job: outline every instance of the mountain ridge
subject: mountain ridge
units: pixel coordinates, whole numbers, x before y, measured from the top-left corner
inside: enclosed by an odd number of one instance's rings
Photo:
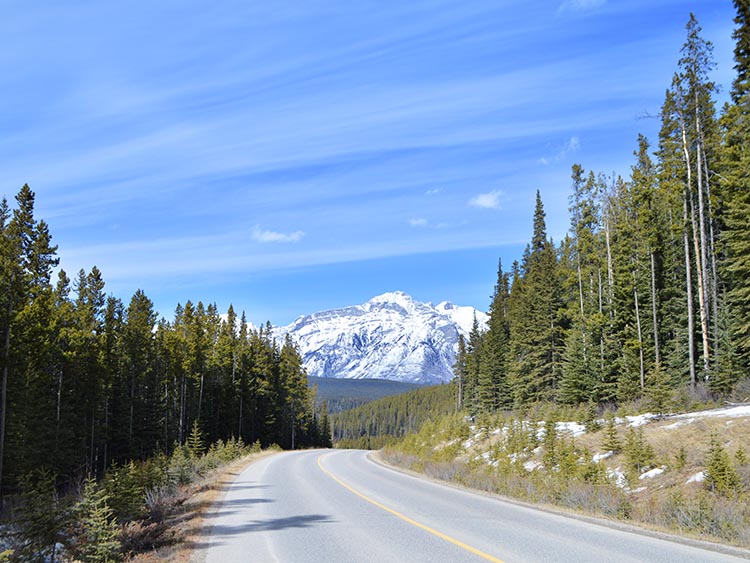
[[[378,379],[424,384],[444,383],[452,379],[459,334],[468,336],[475,316],[480,327],[486,326],[488,316],[472,307],[458,306],[446,300],[436,305],[418,301],[403,291],[393,291],[376,296],[364,303],[300,316],[287,326],[274,328],[274,337],[284,338],[288,333],[299,347],[308,375],[325,378]]]

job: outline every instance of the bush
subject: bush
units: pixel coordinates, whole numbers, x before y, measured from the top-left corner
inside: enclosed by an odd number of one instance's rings
[[[15,543],[12,556],[8,555],[10,560],[29,563],[46,561],[48,557],[55,558],[58,543],[64,539],[63,530],[70,516],[64,504],[59,497],[56,489],[54,476],[48,469],[44,468],[28,473],[20,479],[21,491],[15,517]]]
[[[155,522],[133,521],[123,525],[120,531],[119,539],[123,552],[131,554],[151,550],[174,540],[174,535],[166,533],[168,529],[163,522]]]
[[[710,448],[706,460],[706,477],[704,483],[706,489],[724,496],[729,496],[734,494],[738,491],[739,485],[739,476],[736,470],[733,466],[728,455],[719,442],[714,434],[711,438]]]
[[[84,563],[113,563],[121,560],[120,530],[112,510],[109,505],[109,498],[106,491],[103,487],[99,487],[95,481],[88,479],[85,484],[82,498],[76,505],[74,509],[76,520],[72,528],[71,540],[72,540],[71,550],[76,559]]]

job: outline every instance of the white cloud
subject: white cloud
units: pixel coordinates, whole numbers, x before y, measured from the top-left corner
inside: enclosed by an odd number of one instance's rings
[[[283,233],[262,229],[257,225],[253,228],[252,239],[258,242],[264,243],[285,242],[297,242],[305,236],[304,232],[300,230],[289,233]]]
[[[580,148],[580,139],[576,136],[572,136],[564,146],[562,153],[563,156],[576,151]]]
[[[439,193],[443,192],[443,188],[433,188],[435,189],[430,189],[425,192],[425,194],[429,196],[438,194]]]
[[[427,220],[423,218],[413,218],[409,219],[409,224],[413,227],[426,227],[428,224]]]
[[[549,157],[540,157],[537,162],[542,165],[545,166],[553,162],[558,162],[573,153],[575,153],[580,149],[581,145],[579,137],[575,136],[571,136],[567,141],[562,144],[554,155]]]
[[[504,194],[501,190],[495,190],[490,192],[477,195],[469,200],[469,205],[482,208],[495,209],[501,209],[501,199]]]
[[[564,0],[560,6],[559,11],[582,11],[594,9],[603,6],[606,2],[606,0]]]

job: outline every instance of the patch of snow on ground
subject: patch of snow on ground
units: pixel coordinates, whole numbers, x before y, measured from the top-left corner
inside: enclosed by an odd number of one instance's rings
[[[653,419],[657,417],[657,415],[650,413],[644,413],[644,414],[633,416],[627,416],[625,417],[630,427],[637,427],[642,426],[648,423]]]
[[[613,456],[615,452],[610,450],[601,454],[596,454],[592,456],[592,461],[594,462],[598,462]]]
[[[639,476],[639,480],[649,479],[661,474],[665,472],[666,466],[660,466],[662,467],[657,467],[650,470],[646,472]]]
[[[646,490],[648,488],[644,487],[641,487],[634,489],[629,492],[633,493],[638,493]]]
[[[627,481],[625,475],[622,471],[620,467],[614,469],[608,468],[607,473],[608,477],[615,479],[615,485],[623,489],[627,487]]]
[[[466,449],[470,448],[473,444],[474,443],[472,439],[470,438],[463,443],[463,447]]]
[[[683,418],[698,417],[750,417],[750,405],[741,405],[738,406],[701,411],[676,415],[673,417],[679,419]]]
[[[530,472],[538,468],[542,467],[541,463],[535,460],[529,460],[524,463],[524,469],[528,472]]]
[[[576,422],[556,422],[556,429],[561,432],[566,432],[575,437],[585,434],[586,431],[585,426],[580,424]]]
[[[494,435],[500,434],[505,429],[497,428],[493,430],[491,434]]]
[[[705,473],[706,472],[702,471],[691,476],[686,482],[687,483],[692,483],[696,482],[699,483],[704,481],[705,479]]]
[[[663,427],[665,430],[669,430],[692,423],[695,419],[693,417],[689,417],[691,418],[680,420],[678,421]]]

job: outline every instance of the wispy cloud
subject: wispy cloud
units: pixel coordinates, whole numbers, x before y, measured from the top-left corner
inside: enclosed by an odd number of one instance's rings
[[[430,189],[425,192],[425,196],[426,195],[430,196],[438,194],[444,191],[443,188],[433,188],[435,189]]]
[[[606,4],[606,0],[564,0],[558,9],[561,11],[584,11],[598,8]]]
[[[490,192],[479,194],[468,201],[469,205],[471,206],[490,209],[501,209],[501,200],[504,194],[501,190],[494,190]]]
[[[543,165],[547,165],[553,162],[558,162],[579,150],[582,145],[578,136],[571,136],[568,140],[563,143],[552,155],[539,158],[538,162]]]
[[[300,241],[305,235],[304,231],[299,230],[289,233],[284,233],[267,230],[263,230],[260,226],[256,225],[253,229],[252,234],[252,239],[261,243],[294,243]]]
[[[422,218],[412,218],[408,221],[410,226],[415,227],[425,227],[428,225],[428,221],[426,219]]]

